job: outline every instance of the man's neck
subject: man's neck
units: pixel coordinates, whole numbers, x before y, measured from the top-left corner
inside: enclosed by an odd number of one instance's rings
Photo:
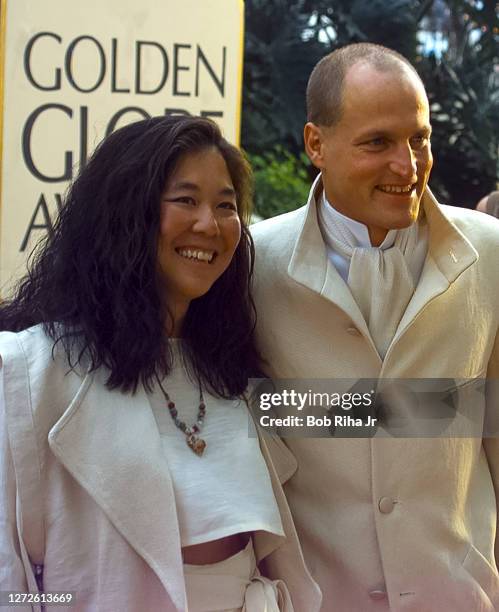
[[[393,246],[397,234],[397,230],[380,230],[373,238],[372,229],[360,222],[340,212],[329,202],[324,193],[320,199],[324,198],[320,205],[324,207],[324,214],[329,217],[334,216],[335,220],[348,229],[353,234],[358,247],[378,247],[385,249]]]

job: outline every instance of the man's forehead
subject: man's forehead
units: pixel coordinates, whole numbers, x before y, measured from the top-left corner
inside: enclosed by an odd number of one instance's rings
[[[368,60],[361,60],[352,65],[347,71],[345,75],[343,87],[343,95],[347,94],[350,90],[354,90],[356,95],[359,91],[366,91],[366,89],[384,89],[387,85],[404,87],[409,84],[414,88],[418,90],[426,96],[426,91],[422,82],[417,73],[404,63],[396,59],[390,59],[388,63],[378,65],[373,63]]]
[[[389,109],[398,110],[398,105],[403,104],[415,114],[429,114],[429,105],[425,89],[419,78],[408,68],[403,65],[392,70],[380,70],[374,66],[365,63],[353,65],[345,77],[342,99],[342,114],[354,113],[359,114],[371,113],[375,115],[388,113]]]

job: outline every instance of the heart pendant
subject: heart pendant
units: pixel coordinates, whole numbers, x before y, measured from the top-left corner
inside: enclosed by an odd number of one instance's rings
[[[187,439],[187,445],[191,448],[193,452],[200,456],[202,455],[206,447],[206,442],[202,439],[194,435],[190,435]]]

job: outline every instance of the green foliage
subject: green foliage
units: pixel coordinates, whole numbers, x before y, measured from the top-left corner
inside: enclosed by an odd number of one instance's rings
[[[245,5],[245,35],[243,97],[242,147],[256,154],[269,150],[277,143],[298,154],[302,151],[302,133],[305,120],[305,94],[308,77],[315,64],[324,53],[324,46],[315,40],[303,40],[303,33],[310,15],[301,9],[300,2],[289,2],[285,0],[246,0]]]
[[[450,26],[449,37],[449,48],[440,61],[431,56],[422,60],[418,68],[427,86],[433,129],[432,144],[435,160],[435,167],[430,182],[433,190],[437,192],[440,200],[448,203],[473,207],[482,196],[494,189],[498,174],[499,126],[499,84],[497,38],[493,33],[499,31],[492,3],[484,3],[480,10],[471,1],[447,0]]]
[[[311,164],[303,153],[297,158],[282,147],[277,144],[271,151],[261,155],[247,154],[253,167],[255,182],[255,213],[264,218],[269,218],[281,213],[291,211],[306,203],[310,187],[310,180],[306,168]]]
[[[493,189],[498,178],[499,116],[499,80],[498,41],[499,27],[496,0],[245,0],[246,25],[243,103],[242,146],[252,155],[258,157],[280,145],[297,157],[303,152],[302,132],[305,121],[305,89],[311,70],[321,57],[340,46],[354,42],[374,42],[396,49],[412,61],[425,82],[432,113],[432,145],[435,162],[430,184],[439,199],[446,203],[474,207],[480,198]],[[446,43],[442,53],[423,50],[425,37],[432,36]]]

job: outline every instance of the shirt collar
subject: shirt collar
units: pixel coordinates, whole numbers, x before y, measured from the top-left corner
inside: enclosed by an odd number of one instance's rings
[[[328,201],[324,192],[319,205],[322,207],[323,217],[326,223],[326,231],[329,231],[328,218],[335,218],[337,222],[343,224],[353,235],[357,243],[357,246],[363,248],[372,247],[367,227],[361,223],[344,215],[335,209],[333,205]],[[390,229],[385,238],[378,248],[384,250],[392,247],[397,236],[397,232],[404,230]]]

